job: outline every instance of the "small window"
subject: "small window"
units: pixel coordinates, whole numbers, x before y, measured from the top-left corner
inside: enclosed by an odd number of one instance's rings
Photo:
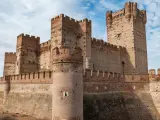
[[[63,91],[63,97],[68,97],[69,95],[70,94],[66,91]]]

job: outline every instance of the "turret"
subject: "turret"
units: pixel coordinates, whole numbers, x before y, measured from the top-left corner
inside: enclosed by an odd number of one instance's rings
[[[16,59],[15,74],[18,74],[28,72],[34,72],[38,70],[38,55],[39,51],[40,37],[31,36],[27,34],[26,35],[22,34],[21,33],[18,37],[17,35],[17,39],[16,54]]]
[[[133,7],[133,15],[135,19],[137,15],[137,3],[132,3]]]
[[[106,24],[107,26],[111,26],[112,22],[112,11],[108,11],[106,14]]]
[[[147,23],[147,19],[146,10],[141,10],[141,13],[143,17],[143,23],[146,24]]]
[[[156,75],[156,73],[155,69],[150,69],[149,71],[149,75]]]
[[[132,3],[128,2],[126,3],[125,4],[125,17],[129,20],[131,17],[131,4]]]
[[[160,68],[157,69],[157,73],[160,77]]]
[[[66,47],[59,47],[61,48],[56,47],[53,49],[52,56],[52,68],[53,74],[52,76],[53,82],[52,97],[53,95],[52,102],[52,120],[67,120],[72,119],[83,120],[83,77],[82,73],[83,67],[82,51],[81,49],[76,47],[72,48]]]

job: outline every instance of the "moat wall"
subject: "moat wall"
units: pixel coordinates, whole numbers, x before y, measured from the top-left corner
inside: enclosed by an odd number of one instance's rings
[[[51,118],[52,108],[52,103],[51,88],[51,84],[12,84],[11,87],[11,89],[6,102],[5,103],[4,108],[4,112],[14,113],[18,113],[33,116],[37,118],[46,119],[47,119]]]
[[[89,93],[85,92],[84,95],[84,120],[160,120],[157,109],[156,109],[158,106],[158,102],[153,93],[154,93],[152,89],[152,92],[148,91],[140,91],[132,92],[120,91],[122,92],[116,91],[111,91],[100,93]],[[11,87],[10,94],[9,92],[8,98],[4,105],[4,112],[17,113],[25,114],[39,118],[51,119],[52,109],[52,107],[51,84],[12,84]],[[0,101],[3,101],[3,93],[2,89],[4,88],[4,85],[0,84],[1,92]],[[2,109],[2,103],[0,106]],[[151,87],[151,83],[150,86]]]

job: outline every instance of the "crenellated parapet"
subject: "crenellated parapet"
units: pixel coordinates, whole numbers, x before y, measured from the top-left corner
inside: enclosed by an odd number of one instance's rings
[[[95,70],[85,69],[83,73],[84,77],[84,81],[89,82],[105,82],[103,83],[108,82],[130,82],[128,83],[133,82],[133,83],[136,82],[148,82],[148,80],[149,76],[146,74],[126,74],[124,75],[119,73],[113,72],[103,71]]]
[[[46,41],[48,42],[44,42],[40,44],[40,53],[42,53],[46,51],[50,51],[51,47],[51,40]]]
[[[77,22],[80,24],[87,24],[87,25],[91,26],[91,20],[90,20],[86,18],[84,18],[84,19]]]
[[[14,52],[5,52],[5,59],[4,63],[15,63],[16,59],[16,53]]]
[[[133,17],[135,19],[137,19],[137,17],[142,19],[143,23],[146,24],[147,20],[146,14],[146,10],[139,10],[137,6],[137,3],[135,2],[128,2],[126,3],[125,4],[125,5],[123,9],[113,12],[111,11],[107,11],[106,16],[106,22],[108,23],[106,23],[108,27],[111,27],[113,22],[116,20],[119,20],[120,17],[121,19],[124,15],[126,19],[129,20]]]
[[[46,41],[48,42],[44,42],[40,44],[40,47],[45,47],[50,45],[51,44],[51,40]]]
[[[102,50],[109,49],[119,51],[119,50],[123,50],[123,51],[127,49],[121,46],[117,46],[104,41],[105,40],[93,38],[91,39],[92,43],[91,45],[94,46],[98,47],[100,49],[104,49]]]
[[[21,34],[18,36],[17,35],[17,39],[22,39],[35,40],[40,41],[40,37],[26,34],[23,33]]]
[[[16,83],[23,84],[37,84],[35,83],[41,84],[48,83],[46,84],[51,84],[52,82],[51,78],[52,76],[51,71],[43,71],[39,72],[26,73],[15,75],[10,75],[3,77],[0,79],[0,84],[4,84],[6,80],[6,78],[7,76],[7,80],[9,80],[11,84],[18,84]]]
[[[150,81],[160,81],[160,67],[158,70],[157,68],[157,72],[155,69],[150,69],[149,72],[149,77]]]

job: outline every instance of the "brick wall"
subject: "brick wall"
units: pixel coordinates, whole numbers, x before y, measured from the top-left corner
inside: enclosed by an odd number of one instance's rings
[[[13,52],[7,53],[6,51],[4,59],[4,70],[3,75],[14,75],[15,73],[15,69],[16,57],[16,53],[11,53]]]

